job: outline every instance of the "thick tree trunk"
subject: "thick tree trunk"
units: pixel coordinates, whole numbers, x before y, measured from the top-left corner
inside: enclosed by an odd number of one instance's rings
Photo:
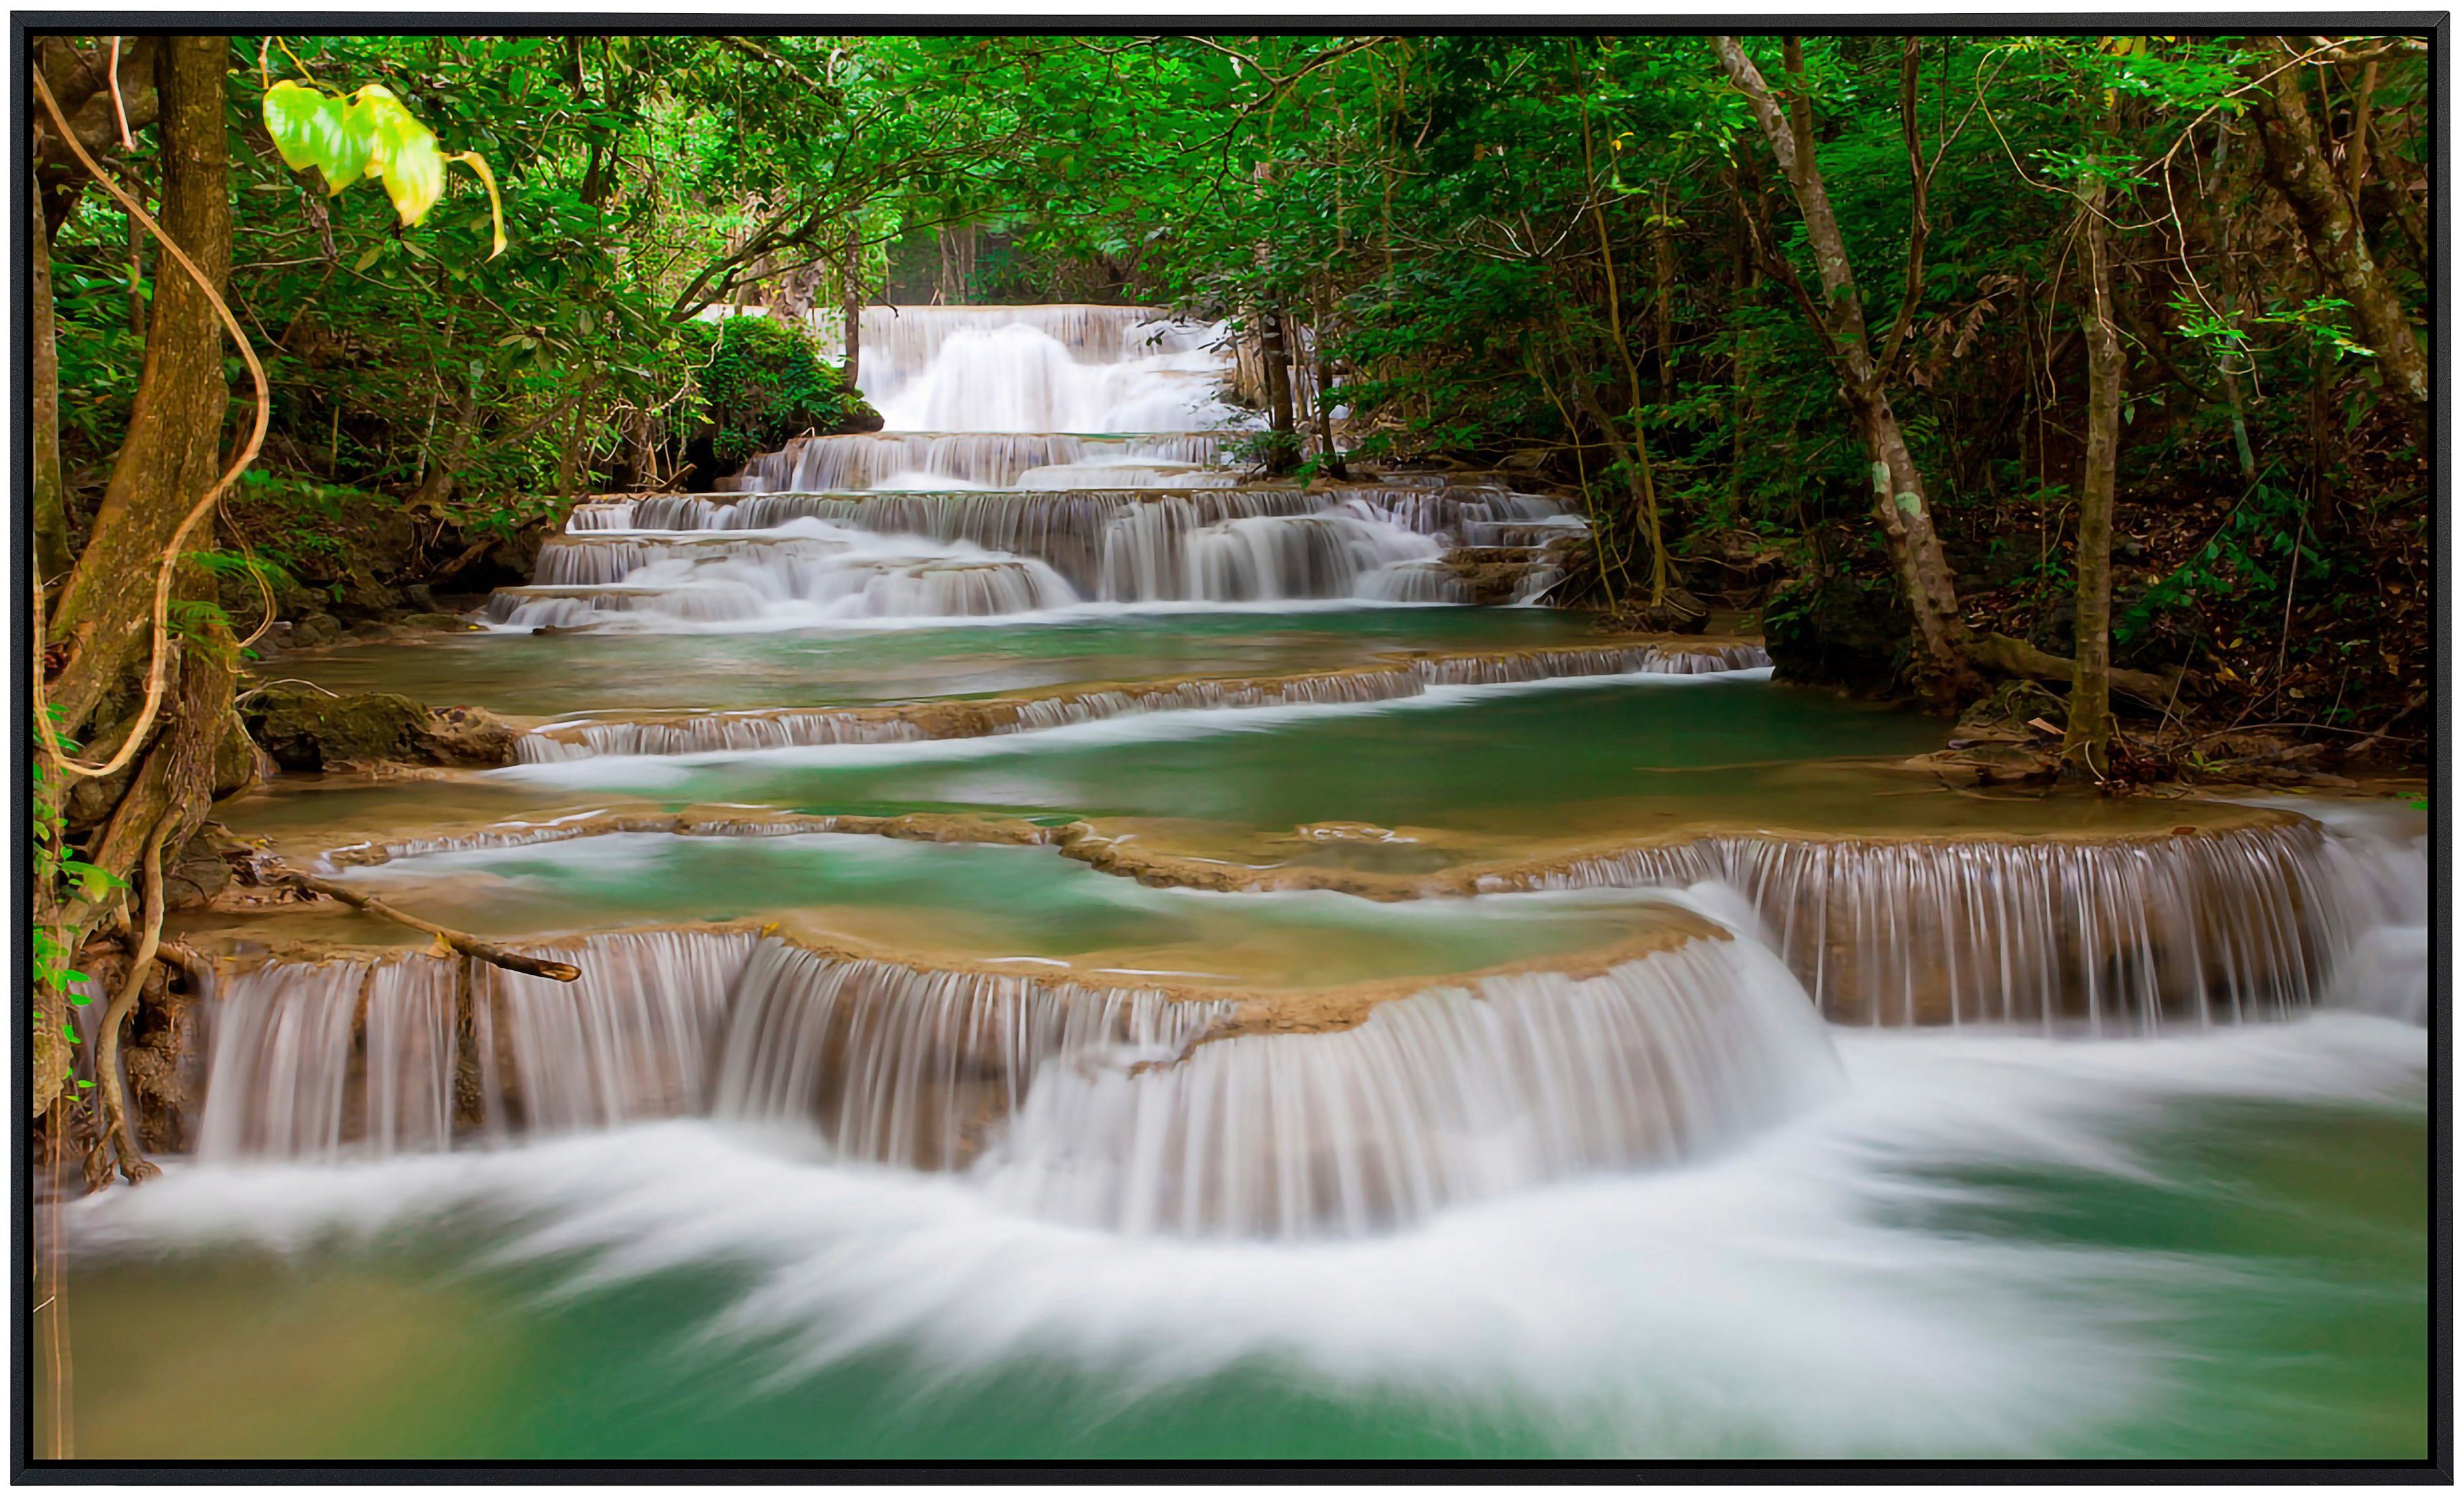
[[[32,439],[34,566],[37,584],[48,587],[66,575],[73,563],[58,440],[58,368],[48,236],[38,187],[28,222],[32,309]]]
[[[2354,209],[2324,153],[2303,89],[2310,68],[2292,64],[2280,39],[2276,52],[2259,65],[2276,71],[2255,94],[2256,119],[2268,164],[2268,175],[2292,209],[2315,260],[2352,307],[2362,336],[2378,358],[2387,396],[2397,406],[2417,444],[2427,450],[2429,410],[2427,361],[2400,297],[2372,256]]]
[[[2105,188],[2099,178],[2082,189],[2080,221],[2090,299],[2081,320],[2088,352],[2089,384],[2085,455],[2079,493],[2074,664],[2062,757],[2064,777],[2101,781],[2109,769],[2113,723],[2110,672],[2111,553],[2124,357],[2114,319],[2111,248],[2104,219]]]
[[[224,331],[206,294],[185,275],[159,276],[141,376],[129,426],[85,549],[79,557],[52,619],[50,638],[68,654],[49,691],[64,732],[78,734],[149,647],[153,586],[162,555],[187,512],[211,485],[221,465],[220,432],[230,397],[223,367]],[[162,225],[219,287],[228,277],[232,235],[224,116],[224,80],[230,42],[220,35],[165,37],[160,49]]]
[[[1823,301],[1807,309],[1839,376],[1842,396],[1869,458],[1877,514],[1913,619],[1912,674],[1920,693],[1938,706],[1948,706],[1978,687],[1969,653],[1969,632],[1961,615],[1954,578],[1934,529],[1923,477],[1905,443],[1870,344],[1866,319],[1844,241],[1813,149],[1811,111],[1799,97],[1785,119],[1761,74],[1734,35],[1712,38],[1723,68],[1746,99],[1798,204],[1817,267]]]

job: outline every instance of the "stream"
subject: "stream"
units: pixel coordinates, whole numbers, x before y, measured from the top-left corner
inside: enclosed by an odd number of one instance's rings
[[[1942,745],[1940,721],[1777,682],[1752,638],[1612,638],[1541,599],[1583,520],[1490,474],[1416,473],[1306,490],[1243,482],[1228,451],[1248,417],[1220,400],[1222,331],[1134,307],[868,307],[862,383],[885,431],[801,439],[715,494],[588,502],[471,635],[347,645],[282,659],[284,676],[491,709],[524,730],[517,763],[495,770],[288,778],[217,809],[230,829],[431,920],[581,965],[571,985],[470,964],[337,904],[185,913],[172,933],[217,959],[182,1138],[161,1179],[65,1206],[77,1454],[98,1459],[2427,1458],[2431,1353],[2427,815],[2395,799],[2079,797],[1955,787],[1905,761]],[[1463,552],[1514,574],[1492,605],[1474,605]]]

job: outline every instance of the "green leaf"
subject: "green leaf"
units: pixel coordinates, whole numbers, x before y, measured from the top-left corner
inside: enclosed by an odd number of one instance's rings
[[[338,193],[365,173],[370,142],[352,105],[314,88],[286,80],[268,90],[263,101],[264,121],[285,164],[297,171],[315,166],[325,179],[329,194]]]
[[[384,85],[368,84],[354,97],[353,112],[370,143],[365,175],[381,179],[404,226],[419,223],[443,194],[444,162],[433,135]]]

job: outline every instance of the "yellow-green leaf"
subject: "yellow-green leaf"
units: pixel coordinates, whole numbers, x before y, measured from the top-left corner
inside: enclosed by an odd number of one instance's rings
[[[381,178],[403,225],[417,225],[443,194],[444,162],[433,136],[384,85],[369,84],[356,94],[354,107],[364,125],[371,145],[366,175]]]
[[[507,246],[500,197],[493,172],[484,159],[477,152],[464,152],[446,159],[467,165],[480,177],[489,194],[494,232],[493,248],[489,258],[494,259],[502,253]]]
[[[268,90],[261,108],[269,132],[286,165],[297,171],[314,166],[324,176],[328,193],[338,193],[363,174],[369,144],[349,104],[312,88],[285,80]]]
[[[294,170],[304,169],[320,160],[319,140],[327,126],[327,107],[334,101],[321,92],[289,80],[275,83],[263,97],[262,113],[269,133],[287,166]]]

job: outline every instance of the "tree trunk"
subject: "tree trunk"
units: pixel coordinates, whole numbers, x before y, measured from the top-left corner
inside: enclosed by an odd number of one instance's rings
[[[47,228],[37,187],[29,222],[32,362],[32,436],[34,567],[36,584],[47,587],[67,574],[73,562],[59,451],[57,351]]]
[[[2114,318],[2111,249],[2104,216],[2105,187],[2101,178],[2092,178],[2081,191],[2080,221],[2090,299],[2081,319],[2088,353],[2089,382],[2085,456],[2079,491],[2074,665],[2061,759],[2064,777],[2101,781],[2109,770],[2113,721],[2110,674],[2111,548],[2124,360]]]
[[[845,386],[851,391],[857,387],[861,351],[861,311],[865,300],[862,280],[863,237],[860,224],[851,219],[847,226],[843,244],[841,280],[841,308],[843,322],[843,352],[842,374]]]
[[[185,275],[158,277],[143,368],[128,429],[88,539],[52,618],[51,638],[67,649],[67,658],[49,690],[64,731],[77,736],[149,647],[153,586],[164,550],[187,512],[211,485],[220,467],[220,432],[230,397],[222,364],[224,331],[205,293]],[[226,36],[165,37],[159,54],[162,225],[218,286],[228,278],[231,235],[224,110],[224,78],[230,45]]]
[[[1969,654],[1969,633],[1959,608],[1954,577],[1934,529],[1922,475],[1908,451],[1869,342],[1867,324],[1843,238],[1814,154],[1811,112],[1802,97],[1793,99],[1785,119],[1762,76],[1734,35],[1712,38],[1723,68],[1747,99],[1797,201],[1817,267],[1823,299],[1817,306],[1808,297],[1806,310],[1834,364],[1859,437],[1869,457],[1877,514],[1914,622],[1912,671],[1918,692],[1936,706],[1947,707],[1979,687]]]
[[[1663,183],[1659,209],[1653,219],[1651,236],[1654,285],[1653,324],[1660,398],[1663,405],[1676,400],[1676,352],[1673,339],[1671,299],[1675,275],[1674,250],[1667,206],[1667,187]]]
[[[2290,206],[2315,260],[2352,307],[2362,335],[2378,358],[2387,396],[2397,406],[2418,448],[2428,449],[2429,407],[2427,362],[2399,296],[2372,257],[2354,210],[2326,158],[2301,86],[2307,66],[2287,64],[2288,58],[2269,57],[2259,65],[2278,70],[2254,95],[2258,106],[2255,113],[2267,160],[2269,177]]]
[[[1333,384],[1332,366],[1327,347],[1326,331],[1329,321],[1322,299],[1313,311],[1314,323],[1311,346],[1314,360],[1313,366],[1315,398],[1313,402],[1322,464],[1328,474],[1338,480],[1348,479],[1349,475],[1344,459],[1336,445],[1331,420],[1330,392]]]
[[[1266,469],[1272,476],[1287,473],[1296,465],[1297,444],[1289,355],[1283,318],[1277,311],[1260,311],[1260,339],[1273,442]]]

